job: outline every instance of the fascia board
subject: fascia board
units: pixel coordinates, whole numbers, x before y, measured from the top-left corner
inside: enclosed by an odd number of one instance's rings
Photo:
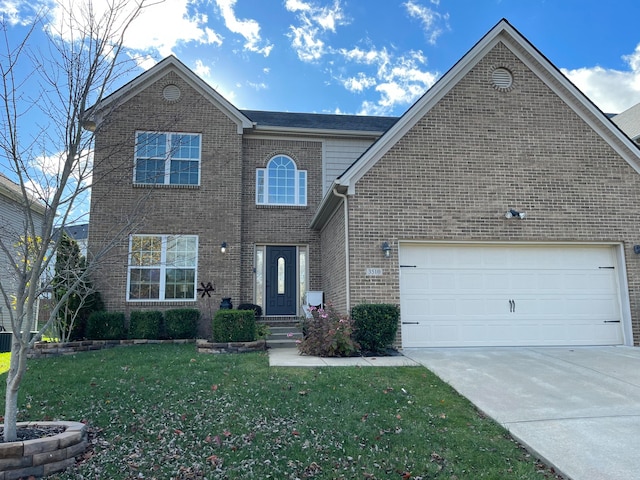
[[[143,90],[147,86],[163,76],[169,71],[173,69],[193,88],[207,99],[237,125],[237,133],[242,134],[244,129],[253,128],[253,122],[244,115],[234,106],[175,57],[169,56],[150,69],[140,75],[124,86],[107,97],[101,102],[92,107],[92,111],[97,112],[104,111],[114,102],[124,103]]]
[[[332,192],[339,186],[335,180],[327,191],[315,213],[308,227],[313,230],[321,230],[327,221],[331,217],[337,206],[341,203],[341,199]]]

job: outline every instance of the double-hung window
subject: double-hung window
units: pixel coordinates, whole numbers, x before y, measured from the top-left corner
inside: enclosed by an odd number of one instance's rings
[[[271,159],[267,164],[266,168],[257,169],[256,176],[256,203],[259,205],[288,205],[307,206],[307,172],[304,170],[298,170],[294,161],[286,155],[278,155]]]
[[[132,235],[130,238],[127,300],[132,301],[163,301],[196,300],[196,285],[197,251],[198,237],[190,235]]]
[[[136,132],[136,140],[134,174],[134,184],[187,185],[200,185],[201,134],[157,132]]]

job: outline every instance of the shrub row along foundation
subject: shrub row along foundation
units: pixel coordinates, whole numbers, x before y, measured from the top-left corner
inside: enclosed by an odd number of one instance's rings
[[[196,343],[197,352],[200,353],[216,354],[227,353],[245,353],[266,350],[266,341],[262,339],[250,342],[230,342],[222,343],[210,342],[207,340],[197,340]]]
[[[57,421],[59,422],[21,422],[17,423],[17,428],[42,427],[65,427],[64,432],[52,436],[37,439],[4,443],[0,443],[0,480],[12,480],[22,478],[41,477],[62,471],[75,464],[75,457],[85,452],[88,445],[86,425],[76,422]]]

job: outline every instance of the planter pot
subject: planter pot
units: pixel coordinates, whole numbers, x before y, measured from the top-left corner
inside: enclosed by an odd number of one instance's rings
[[[43,477],[63,470],[75,464],[75,457],[83,453],[87,448],[88,444],[86,424],[76,422],[56,421],[48,422],[21,422],[17,424],[18,428],[41,427],[64,427],[64,431],[55,435],[36,439],[4,443],[0,443],[0,480],[35,477]]]

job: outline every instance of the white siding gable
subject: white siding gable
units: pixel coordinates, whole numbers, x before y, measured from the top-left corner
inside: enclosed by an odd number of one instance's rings
[[[325,141],[323,146],[324,150],[323,155],[324,159],[323,178],[323,195],[327,192],[333,181],[358,159],[363,152],[376,140],[374,139],[330,139]]]

